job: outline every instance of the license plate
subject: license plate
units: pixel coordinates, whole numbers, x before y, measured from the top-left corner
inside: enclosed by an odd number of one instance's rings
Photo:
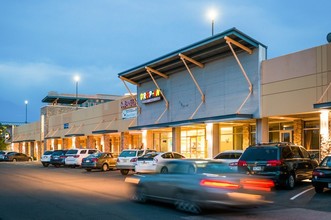
[[[86,160],[85,162],[90,162],[90,160]]]
[[[328,188],[331,188],[331,183],[328,183]]]
[[[253,167],[253,171],[261,171],[262,169],[262,167],[260,166],[255,166],[257,167]]]

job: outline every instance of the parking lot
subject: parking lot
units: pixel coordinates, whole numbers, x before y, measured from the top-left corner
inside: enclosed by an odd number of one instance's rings
[[[331,219],[329,204],[331,197],[331,190],[320,194],[316,194],[309,181],[301,183],[293,190],[278,190],[274,192],[272,205],[265,207],[257,207],[245,210],[214,210],[208,211],[199,216],[177,211],[170,205],[155,202],[146,204],[132,203],[128,198],[128,189],[124,181],[125,177],[121,175],[119,171],[109,171],[105,172],[97,171],[87,172],[83,169],[62,167],[57,168],[53,166],[43,167],[40,162],[23,162],[19,163],[1,162],[0,167],[1,180],[0,185],[0,219],[62,219],[66,218],[75,219],[99,219],[103,218],[118,219],[229,219],[310,219],[318,217],[318,219]]]

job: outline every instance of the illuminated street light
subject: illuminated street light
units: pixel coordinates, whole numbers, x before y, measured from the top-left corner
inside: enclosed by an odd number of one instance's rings
[[[25,100],[24,104],[25,102],[25,123],[27,123],[27,112],[28,100]]]
[[[208,11],[208,16],[209,18],[212,22],[212,37],[214,34],[214,21],[217,15],[216,11],[213,9],[212,9]]]
[[[75,83],[76,81],[76,109],[78,109],[78,83],[80,79],[79,75],[75,75],[74,78]]]

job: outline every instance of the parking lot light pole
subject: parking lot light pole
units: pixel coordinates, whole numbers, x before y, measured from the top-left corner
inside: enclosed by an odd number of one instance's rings
[[[24,104],[25,102],[25,123],[27,123],[27,112],[28,100],[25,100]]]
[[[79,75],[75,75],[74,78],[75,83],[76,81],[76,109],[78,109],[78,83],[80,79]]]

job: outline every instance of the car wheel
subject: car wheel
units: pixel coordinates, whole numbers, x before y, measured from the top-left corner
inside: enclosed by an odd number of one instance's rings
[[[48,167],[50,165],[47,163],[43,163],[41,164],[45,167]]]
[[[324,189],[325,188],[316,186],[315,188],[315,192],[318,193],[323,193]]]
[[[290,189],[294,189],[295,183],[295,179],[293,174],[292,174],[288,176],[286,182],[286,188],[292,190]]]
[[[103,164],[102,167],[102,169],[101,169],[103,172],[108,170],[108,165],[107,164]]]
[[[122,175],[127,175],[129,172],[129,170],[127,169],[121,169],[120,171]]]
[[[86,169],[87,172],[90,172],[92,170],[90,169]]]
[[[175,197],[176,199],[174,204],[177,210],[178,210],[195,214],[200,214],[202,211],[200,207],[197,202],[197,198],[191,193],[186,193],[178,192]]]
[[[168,173],[168,168],[166,167],[162,167],[161,172],[161,173],[166,174],[164,173]]]
[[[13,162],[17,162],[17,159],[14,158],[12,161]]]
[[[142,186],[138,186],[134,191],[132,196],[131,199],[136,202],[145,203],[147,201],[146,192],[146,188]]]

